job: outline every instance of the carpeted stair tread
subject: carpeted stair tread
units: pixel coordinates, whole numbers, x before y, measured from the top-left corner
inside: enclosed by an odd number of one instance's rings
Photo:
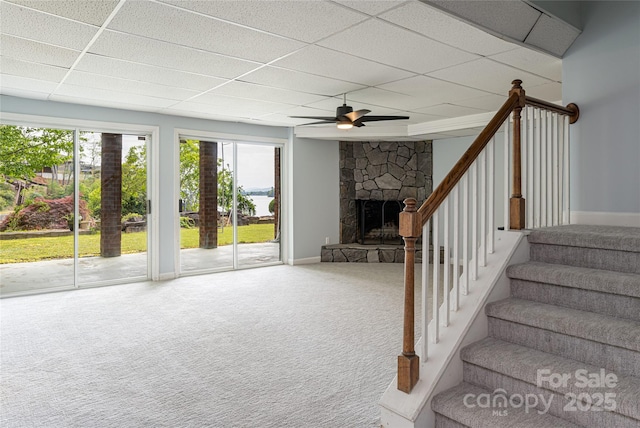
[[[493,395],[490,391],[468,383],[464,382],[435,396],[432,401],[432,409],[437,413],[466,426],[474,428],[579,428],[579,426],[549,414],[540,414],[536,411],[525,412],[524,407],[517,408],[513,407],[508,408],[505,415],[496,415],[493,408],[468,407],[464,405],[464,399],[467,394],[473,394],[477,397],[481,394],[488,394]]]
[[[583,225],[564,225],[533,230],[528,237],[529,243],[536,244],[544,244],[603,249],[612,250],[634,252],[640,252],[640,228],[633,227],[613,226]]]
[[[596,269],[538,262],[529,262],[520,264],[512,265],[507,268],[507,274],[509,278],[588,290],[640,298],[640,275],[632,273],[626,273]]]
[[[550,373],[569,374],[573,377],[564,385],[553,387],[545,382],[541,385],[543,389],[563,396],[568,393],[578,394],[585,393],[591,395],[598,393],[611,392],[615,393],[616,407],[614,412],[636,420],[640,423],[640,379],[632,376],[622,376],[617,374],[617,385],[612,388],[592,387],[579,385],[574,375],[579,370],[586,370],[586,374],[599,373],[601,368],[584,363],[489,337],[480,341],[467,346],[461,350],[460,356],[464,363],[480,367],[508,377],[526,382],[532,385],[537,385],[539,369],[547,369]]]
[[[551,331],[592,341],[640,352],[640,322],[626,319],[613,317],[592,312],[588,312],[521,299],[511,298],[488,304],[485,309],[487,316],[527,325]]]

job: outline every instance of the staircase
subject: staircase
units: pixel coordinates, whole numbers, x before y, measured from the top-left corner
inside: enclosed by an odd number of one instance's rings
[[[485,311],[488,318],[489,337],[466,347],[460,353],[463,363],[463,383],[435,396],[431,406],[436,415],[436,428],[477,427],[533,427],[537,428],[582,427],[640,428],[640,228],[570,225],[535,230],[529,236],[531,262],[509,266],[507,273],[510,279],[511,298],[486,305]]]

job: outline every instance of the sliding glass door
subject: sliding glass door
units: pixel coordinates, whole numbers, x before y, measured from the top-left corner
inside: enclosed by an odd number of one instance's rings
[[[186,273],[232,269],[280,262],[279,230],[280,226],[280,148],[273,145],[241,143],[236,142],[182,137],[179,144],[180,182],[180,198],[178,202],[180,223],[180,271]]]
[[[149,275],[147,216],[148,163],[146,153],[150,136],[77,130],[0,125],[2,163],[0,169],[0,292],[2,296],[146,279]]]

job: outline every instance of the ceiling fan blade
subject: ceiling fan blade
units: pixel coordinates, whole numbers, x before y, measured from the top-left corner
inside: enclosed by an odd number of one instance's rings
[[[335,117],[331,117],[311,116],[288,116],[291,118],[297,118],[312,119],[316,119],[325,121],[330,122],[334,122],[338,119]]]
[[[354,122],[372,111],[365,109],[355,111],[351,112],[344,115],[346,117],[353,122]]]
[[[409,116],[365,116],[361,118],[360,117],[359,121],[366,122],[377,121],[398,120],[404,120],[409,119]]]
[[[320,124],[327,124],[332,123],[330,124],[335,124],[335,122],[334,120],[328,121],[325,120],[321,121],[313,122],[301,124],[295,126],[302,126]]]
[[[366,125],[362,122],[363,121],[358,120],[356,121],[354,121],[353,124],[354,127],[359,127],[357,128],[362,127]]]

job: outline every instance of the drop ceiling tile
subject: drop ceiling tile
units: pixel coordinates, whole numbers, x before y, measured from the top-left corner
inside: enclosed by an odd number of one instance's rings
[[[220,103],[203,103],[191,101],[182,102],[171,107],[174,110],[190,111],[213,115],[230,117],[225,120],[236,120],[239,118],[250,118],[262,116],[271,112],[259,106],[250,103],[242,104],[238,102],[233,103],[229,102],[222,102],[222,99]]]
[[[291,118],[285,114],[279,113],[272,113],[274,114],[269,114],[261,116],[260,119],[266,122],[270,122],[275,124],[279,124],[281,126],[292,126],[301,125],[305,123],[308,123],[313,120],[305,119],[301,119]]]
[[[271,33],[310,43],[315,42],[364,20],[366,16],[329,2],[311,1],[235,1],[161,0],[166,3],[172,4],[183,8],[262,30]]]
[[[319,45],[367,59],[417,73],[425,73],[470,61],[478,58],[477,56],[445,45],[378,19],[371,19],[318,43]]]
[[[334,0],[334,2],[370,15],[374,16],[393,8],[405,2],[404,0],[338,0]]]
[[[567,50],[579,35],[580,31],[561,21],[543,14],[525,40],[526,43],[540,48],[561,58]]]
[[[490,111],[497,111],[506,101],[508,97],[506,93],[502,96],[493,94],[461,100],[456,101],[457,105],[480,109]]]
[[[426,0],[426,2],[461,17],[482,27],[490,29],[496,33],[505,35],[519,41],[523,41],[540,16],[541,13],[524,2],[520,1],[491,1],[489,0],[477,1]]]
[[[538,86],[525,88],[525,92],[527,96],[529,96],[547,101],[554,102],[562,100],[562,85],[559,83],[553,82]]]
[[[64,48],[6,35],[1,35],[0,38],[1,51],[3,56],[31,62],[68,68],[70,68],[81,52]]]
[[[251,99],[296,105],[301,105],[317,101],[324,98],[323,96],[294,91],[285,90],[251,83],[236,81],[232,81],[210,92],[215,95],[225,95],[238,97],[242,98]]]
[[[110,106],[119,105],[133,105],[159,108],[168,107],[176,103],[176,101],[159,97],[150,97],[148,96],[97,88],[90,88],[81,86],[66,84],[62,84],[52,97],[57,96],[62,96],[78,98],[94,101],[93,105],[102,105],[103,102]]]
[[[264,67],[245,76],[241,80],[243,81],[295,91],[317,94],[333,95],[352,91],[360,88],[363,86],[337,79],[332,79],[289,70],[272,67]]]
[[[25,77],[40,80],[54,82],[60,82],[67,73],[68,69],[59,67],[27,62],[1,56],[0,59],[0,68],[4,74]]]
[[[303,47],[303,43],[232,24],[164,4],[152,2],[132,1],[125,4],[111,22],[108,28],[180,45],[231,56],[266,63]]]
[[[434,115],[448,118],[465,116],[470,115],[482,113],[486,112],[491,110],[473,108],[445,103],[425,108],[417,109],[415,111],[422,113]]]
[[[259,64],[199,50],[175,45],[157,40],[111,31],[104,31],[88,52],[104,56],[183,71],[224,78],[233,78],[245,73],[259,66]]]
[[[297,106],[282,110],[277,113],[286,116],[335,116],[336,108],[327,108],[302,106]],[[306,120],[306,124],[310,120]]]
[[[143,64],[112,58],[91,54],[85,54],[76,66],[75,70],[88,72],[101,75],[158,84],[199,91],[206,91],[227,81],[226,79],[217,78],[213,77]]]
[[[0,94],[3,95],[32,99],[47,100],[49,96],[49,92],[39,92],[26,89],[18,89],[11,87],[3,88],[5,87],[0,87]],[[2,112],[0,112],[0,121],[2,118]],[[0,79],[2,78],[0,74]]]
[[[501,63],[547,78],[556,82],[561,82],[562,78],[562,60],[543,53],[538,52],[524,47],[517,48],[517,49],[491,56],[490,58]]]
[[[465,51],[484,56],[490,55],[515,49],[517,46],[512,43],[503,40],[471,25],[454,18],[440,11],[421,2],[412,2],[380,15],[380,18],[417,32],[430,38]]]
[[[407,122],[411,124],[415,124],[427,122],[436,120],[440,120],[444,117],[441,116],[429,114],[420,113],[415,111],[397,111],[392,114],[397,115],[403,115],[411,117]]]
[[[15,93],[25,92],[34,93],[40,93],[45,98],[57,87],[57,83],[55,82],[33,79],[25,77],[6,74],[0,74],[0,93],[7,94],[12,94],[6,91],[9,91]],[[27,98],[32,98],[31,96],[27,96]]]
[[[491,92],[495,94],[505,94],[505,97],[511,88],[511,82],[516,79],[522,80],[525,91],[528,86],[537,86],[549,82],[549,80],[503,64],[484,58],[472,62],[429,73],[429,76],[459,84]]]
[[[94,1],[78,0],[5,0],[13,3],[30,8],[35,9],[74,20],[98,26],[102,25],[118,4],[118,0],[92,0]]]
[[[237,122],[242,122],[242,120],[236,117],[230,116],[226,116],[214,115],[209,112],[205,111],[200,111],[200,112],[183,109],[169,108],[159,110],[160,113],[168,115],[188,117],[191,118],[200,118],[210,120],[215,120]]]
[[[422,98],[376,88],[368,88],[351,92],[348,94],[348,98],[353,103],[359,102],[371,106],[376,106],[385,107],[398,110],[414,110],[422,107],[426,107],[425,102]]]
[[[378,88],[422,98],[424,107],[440,104],[446,102],[451,102],[459,100],[483,96],[488,93],[481,90],[470,88],[449,82],[425,76],[417,76],[377,86]]]
[[[134,80],[130,80],[78,71],[72,71],[65,81],[65,84],[116,91],[124,93],[151,96],[181,101],[197,95],[201,92],[196,91]]]
[[[76,22],[9,3],[3,2],[0,5],[0,26],[2,33],[27,39],[77,50],[83,50],[100,28],[90,25]]]
[[[131,103],[116,99],[114,100],[96,97],[90,94],[86,97],[81,96],[65,95],[55,94],[49,97],[49,100],[59,102],[92,106],[130,110],[137,111],[157,112],[162,109],[152,104],[143,104]]]
[[[293,105],[264,101],[252,100],[241,98],[218,95],[210,93],[205,93],[189,100],[187,102],[210,106],[208,107],[227,115],[229,111],[249,112],[253,115],[260,114],[276,113],[288,109]],[[249,117],[243,113],[242,116]]]
[[[295,53],[273,63],[275,66],[322,76],[368,85],[375,85],[409,77],[415,74],[389,66],[358,58],[350,55],[314,45],[310,45]]]

